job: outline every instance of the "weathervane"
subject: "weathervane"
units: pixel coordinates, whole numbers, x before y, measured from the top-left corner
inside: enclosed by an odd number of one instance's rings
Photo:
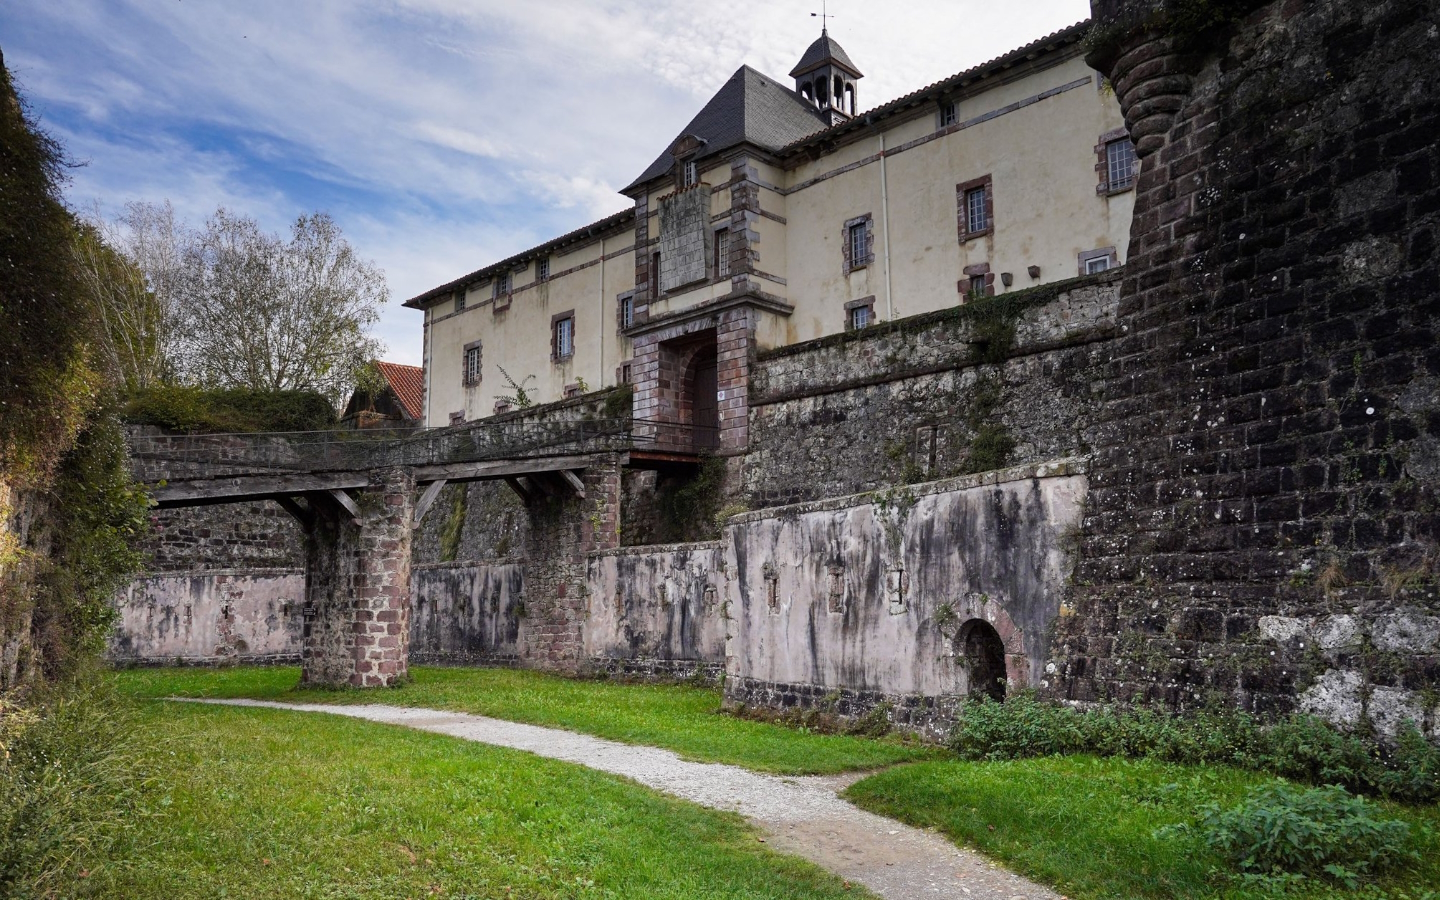
[[[828,33],[828,18],[834,18],[828,15],[827,4],[826,0],[822,0],[822,13],[809,13],[813,17],[818,17],[822,18],[822,37]]]

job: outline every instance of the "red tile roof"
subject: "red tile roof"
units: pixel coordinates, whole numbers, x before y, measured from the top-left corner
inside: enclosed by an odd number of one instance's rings
[[[424,390],[424,371],[421,367],[377,361],[377,366],[393,390],[409,418],[414,419],[422,419],[422,413]]]

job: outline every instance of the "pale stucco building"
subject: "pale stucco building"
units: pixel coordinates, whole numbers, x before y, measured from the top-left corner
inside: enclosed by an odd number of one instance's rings
[[[997,294],[1102,270],[1123,262],[1133,205],[1134,156],[1113,92],[1083,60],[1082,23],[878,107],[865,110],[857,96],[864,74],[833,38],[822,32],[783,83],[745,66],[736,73],[624,191],[634,207],[427,291],[405,303],[425,313],[425,424],[435,427],[503,412],[502,397],[513,393],[502,368],[541,403],[626,381],[634,385],[634,418],[693,426],[696,444],[734,452],[746,446],[748,369],[758,351],[966,302],[974,294]]]

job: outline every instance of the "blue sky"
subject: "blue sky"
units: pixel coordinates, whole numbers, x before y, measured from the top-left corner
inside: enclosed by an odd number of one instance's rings
[[[392,361],[420,363],[421,315],[399,305],[410,296],[627,206],[616,190],[638,175],[736,68],[746,63],[781,80],[818,32],[818,0],[731,0],[727,2],[531,0],[7,0],[0,7],[0,51],[43,124],[81,163],[66,191],[72,206],[113,212],[129,200],[171,200],[180,215],[196,224],[221,204],[278,231],[303,212],[328,210],[362,254],[385,269],[393,296],[378,328]],[[1087,17],[1087,0],[830,0],[831,32],[866,75],[860,86],[861,107],[875,106]]]

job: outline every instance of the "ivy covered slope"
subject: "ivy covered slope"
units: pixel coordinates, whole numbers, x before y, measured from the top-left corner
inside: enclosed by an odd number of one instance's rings
[[[140,562],[131,544],[145,523],[145,500],[129,484],[122,436],[109,392],[93,299],[78,274],[75,250],[81,231],[61,201],[59,188],[65,160],[59,144],[35,127],[0,58],[0,293],[0,693],[64,672],[99,647],[109,623],[108,598]]]

